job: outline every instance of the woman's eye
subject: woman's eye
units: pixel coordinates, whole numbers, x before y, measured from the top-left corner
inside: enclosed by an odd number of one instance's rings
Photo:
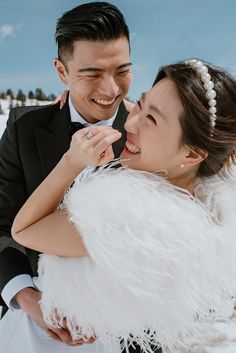
[[[149,120],[154,121],[152,122],[156,124],[156,121],[152,115],[148,114],[147,117]]]
[[[141,109],[141,105],[139,100],[136,101],[137,106]]]

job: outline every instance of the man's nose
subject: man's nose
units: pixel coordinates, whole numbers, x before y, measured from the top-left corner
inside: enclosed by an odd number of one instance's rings
[[[114,98],[118,95],[119,91],[119,86],[118,86],[116,81],[113,76],[108,76],[104,78],[103,78],[102,82],[101,80],[100,91],[101,93],[110,98]]]

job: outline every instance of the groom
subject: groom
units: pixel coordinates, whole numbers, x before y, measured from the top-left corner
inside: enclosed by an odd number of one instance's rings
[[[14,217],[25,201],[54,167],[69,147],[71,136],[76,130],[92,124],[103,125],[111,125],[122,132],[123,138],[116,142],[113,146],[115,157],[119,156],[124,146],[125,136],[124,125],[131,104],[124,100],[127,94],[131,81],[132,76],[131,72],[129,31],[124,18],[118,8],[111,4],[102,2],[95,2],[81,5],[67,12],[58,20],[56,28],[56,40],[58,47],[58,57],[54,63],[59,77],[69,88],[70,94],[62,110],[57,105],[38,107],[24,107],[11,110],[7,126],[0,142],[0,288],[0,305],[4,306],[4,311],[9,307],[14,310],[22,309],[55,339],[63,342],[69,345],[73,344],[72,340],[66,329],[61,328],[49,329],[45,323],[38,302],[42,294],[34,288],[33,277],[37,275],[37,267],[38,253],[32,250],[20,248],[11,238],[11,227]],[[135,352],[140,352],[138,347]]]

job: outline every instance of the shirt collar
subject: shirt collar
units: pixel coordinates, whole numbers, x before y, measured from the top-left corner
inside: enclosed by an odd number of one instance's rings
[[[90,123],[85,120],[79,113],[75,108],[71,100],[70,94],[69,96],[69,107],[71,118],[71,122],[78,122],[82,124],[86,127],[87,127],[91,125],[102,126],[112,126],[113,123],[115,119],[117,112],[117,110],[115,113],[110,119],[98,121],[97,123]]]

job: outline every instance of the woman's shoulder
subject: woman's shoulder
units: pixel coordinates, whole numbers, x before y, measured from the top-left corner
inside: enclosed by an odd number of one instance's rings
[[[117,221],[126,218],[132,219],[140,223],[140,219],[144,219],[148,222],[156,223],[157,219],[160,225],[161,219],[164,223],[171,224],[181,223],[190,224],[195,223],[204,216],[207,220],[207,213],[205,209],[195,201],[192,195],[186,191],[177,188],[160,176],[151,173],[124,168],[114,169],[110,167],[106,168],[100,168],[95,171],[88,169],[83,174],[75,183],[66,196],[65,203],[67,208],[75,210],[75,214],[81,215],[87,208],[87,213],[94,214],[100,219],[106,221],[115,217]],[[205,223],[201,221],[201,224]]]

